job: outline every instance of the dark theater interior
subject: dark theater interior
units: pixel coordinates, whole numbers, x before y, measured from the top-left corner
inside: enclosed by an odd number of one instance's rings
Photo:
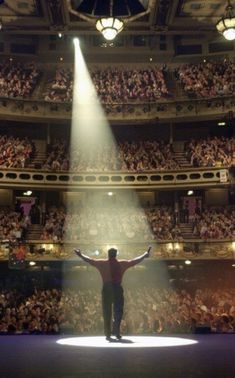
[[[5,378],[233,378],[235,373],[235,45],[235,0],[0,0],[0,367],[0,376]]]

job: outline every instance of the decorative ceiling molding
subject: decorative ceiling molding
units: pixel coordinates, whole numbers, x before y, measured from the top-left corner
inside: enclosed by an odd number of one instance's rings
[[[156,33],[163,32],[166,34],[173,34],[178,35],[187,33],[194,34],[202,31],[206,33],[210,31],[216,34],[215,25],[224,12],[225,0],[140,0],[144,7],[148,7],[151,11],[139,19],[131,21],[123,31],[125,35],[132,34],[141,35],[141,33],[150,35]],[[12,32],[13,29],[19,30],[22,35],[25,31],[27,35],[31,30],[35,33],[41,34],[41,32],[50,34],[61,28],[65,33],[82,35],[93,34],[97,33],[94,27],[84,19],[76,15],[71,13],[68,7],[68,0],[6,0],[1,4],[0,0],[0,18],[3,24],[2,33]],[[84,0],[71,0],[71,4],[81,6]],[[235,0],[231,1],[235,6]],[[88,0],[91,4],[93,0]]]

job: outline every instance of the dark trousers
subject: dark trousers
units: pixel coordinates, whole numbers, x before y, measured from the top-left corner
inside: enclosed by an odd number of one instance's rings
[[[102,304],[103,312],[104,326],[104,330],[105,336],[109,337],[113,334],[116,335],[120,335],[120,326],[123,314],[124,301],[123,290],[122,286],[120,284],[104,283],[102,291]],[[112,321],[112,315],[113,317],[113,324]],[[112,327],[110,326],[112,322]]]

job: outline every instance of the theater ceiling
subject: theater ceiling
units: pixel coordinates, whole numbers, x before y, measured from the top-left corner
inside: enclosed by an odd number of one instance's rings
[[[144,7],[149,7],[150,11],[147,15],[136,21],[127,24],[123,33],[128,34],[146,34],[163,33],[176,35],[185,34],[196,34],[199,32],[211,33],[216,32],[215,25],[220,16],[224,14],[227,0],[141,0]],[[79,35],[86,34],[96,34],[94,26],[69,11],[69,2],[75,8],[84,0],[0,0],[0,16],[3,25],[1,33],[19,33],[52,34],[60,30],[67,34],[75,34]],[[235,0],[231,2],[235,7]]]

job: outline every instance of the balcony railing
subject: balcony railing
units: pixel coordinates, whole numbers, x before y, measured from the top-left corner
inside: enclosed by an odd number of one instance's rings
[[[233,96],[223,96],[219,97],[198,99],[180,98],[161,99],[154,102],[141,102],[101,104],[106,112],[109,121],[117,121],[125,123],[132,122],[157,122],[157,120],[174,122],[178,120],[196,117],[209,118],[219,117],[235,111],[235,102]],[[70,120],[72,113],[72,103],[49,102],[39,99],[23,99],[0,98],[0,110],[1,118],[16,120],[23,119],[29,119],[33,121],[48,122],[56,121],[59,122]]]
[[[133,258],[137,252],[146,250],[146,245],[151,244],[152,246],[151,259],[158,260],[187,260],[208,260],[221,259],[230,260],[235,258],[235,241],[229,240],[210,240],[204,241],[200,240],[174,241],[170,240],[166,241],[146,241],[142,242],[136,241],[131,241],[123,243],[112,241],[96,242],[92,242],[88,240],[79,240],[78,242],[56,243],[52,241],[38,241],[21,243],[19,248],[19,243],[9,243],[6,241],[0,243],[0,261],[5,261],[9,259],[10,254],[15,253],[16,255],[20,247],[21,251],[19,258],[22,259],[22,248],[26,254],[23,258],[27,261],[36,261],[40,262],[47,261],[62,261],[60,260],[78,261],[76,256],[73,251],[77,246],[79,241],[79,247],[89,255],[95,258],[103,258],[107,257],[107,250],[111,245],[116,247],[119,251],[119,258]]]
[[[53,172],[27,169],[22,170],[18,169],[8,169],[0,168],[0,185],[3,187],[21,187],[48,188],[63,189],[72,188],[76,189],[83,188],[128,188],[133,187],[146,188],[177,188],[195,186],[208,186],[230,185],[229,174],[229,169],[220,167],[216,168],[212,168],[196,168],[173,171],[147,172],[140,173],[124,172],[103,172],[99,173],[73,172]]]

